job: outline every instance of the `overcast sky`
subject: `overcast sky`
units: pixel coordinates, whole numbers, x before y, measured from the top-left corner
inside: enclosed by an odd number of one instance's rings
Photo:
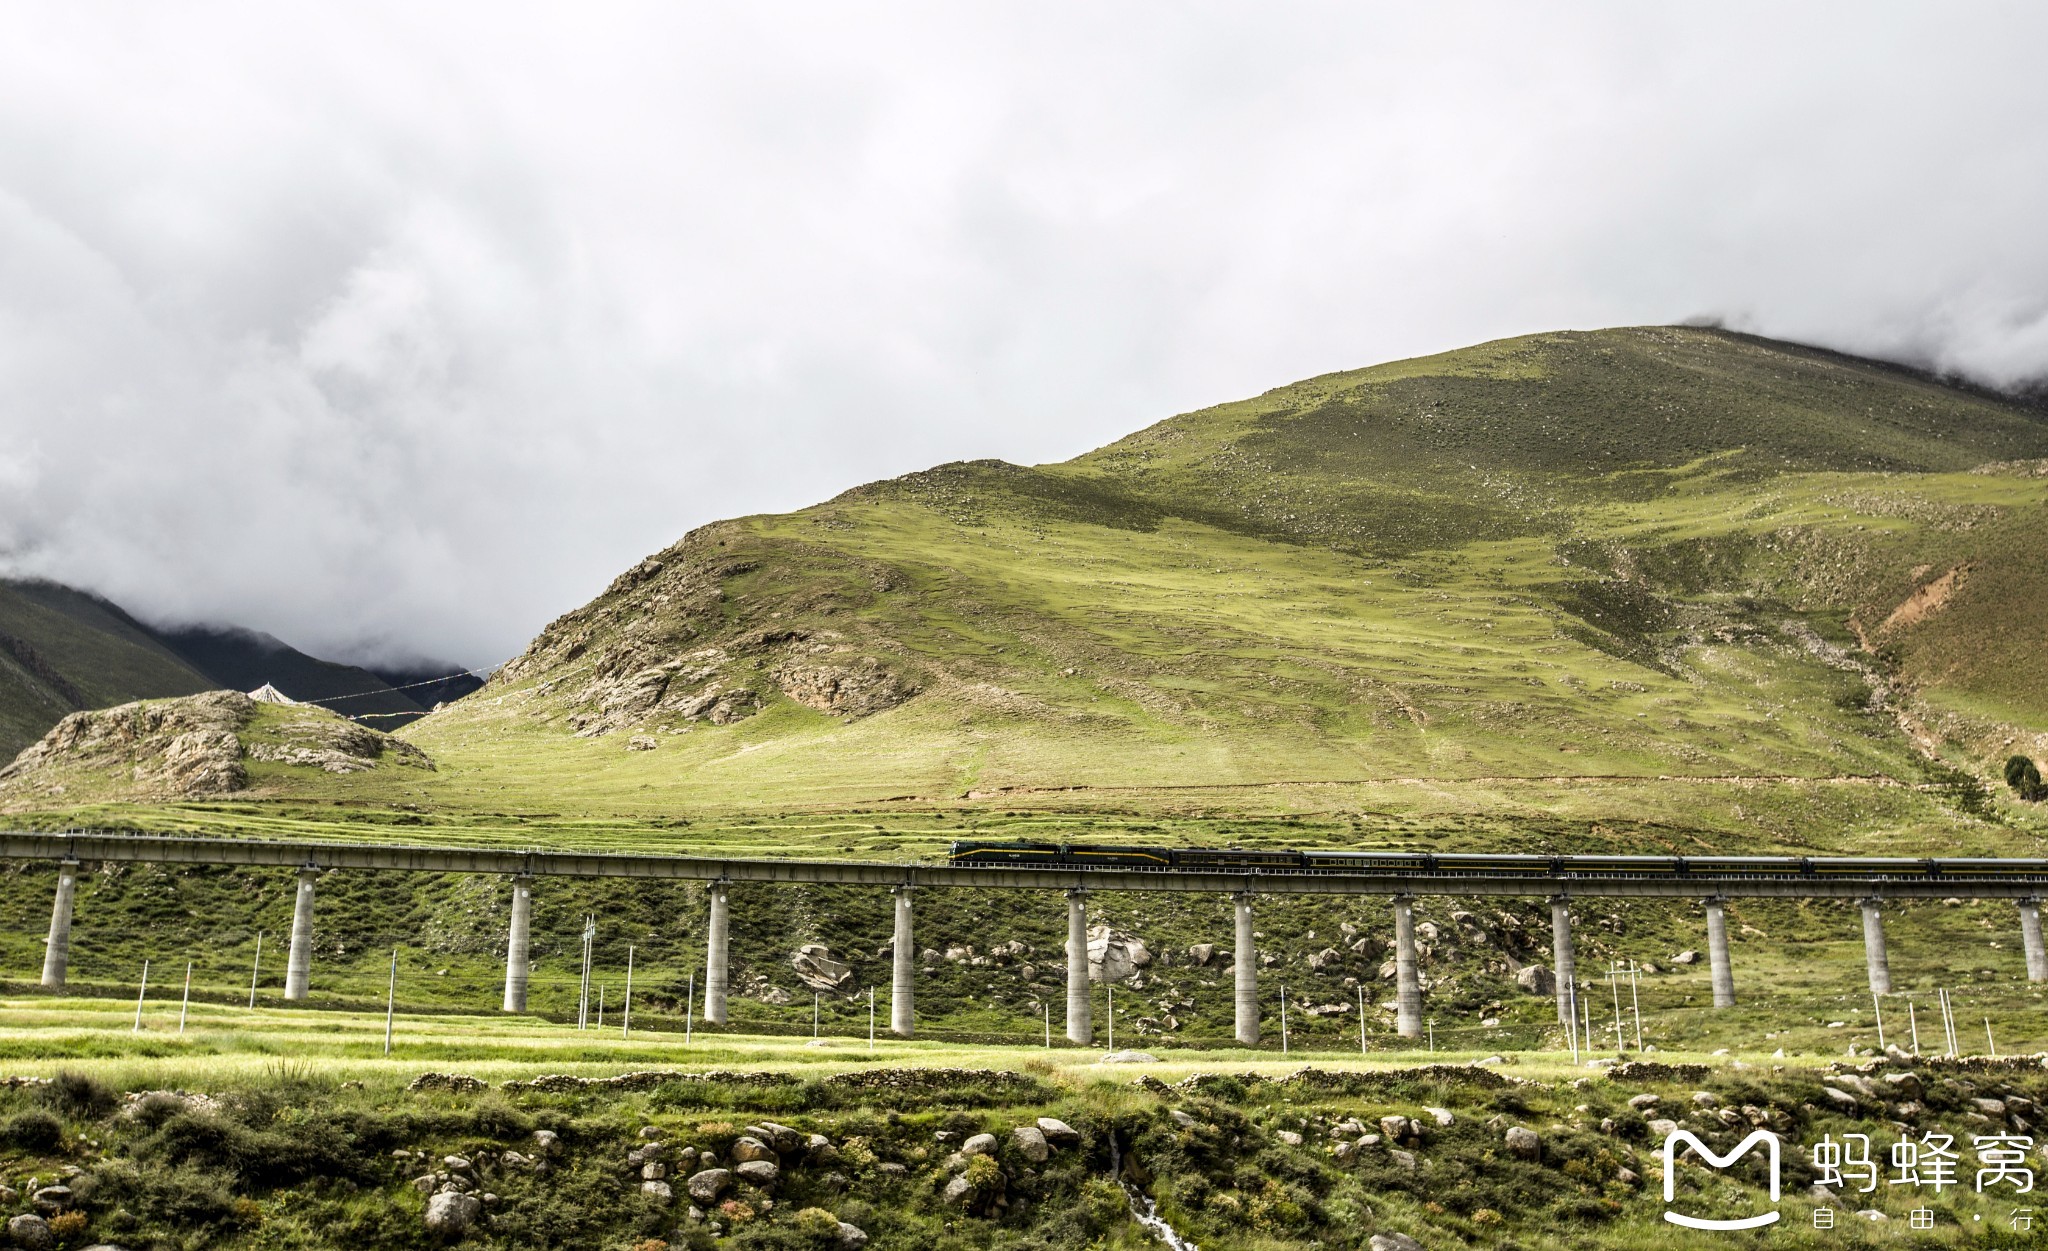
[[[147,617],[250,624],[331,657],[497,662],[636,559],[709,519],[811,504],[855,483],[965,457],[1061,460],[1166,416],[1310,375],[1526,332],[1719,316],[1766,334],[1918,359],[1998,384],[2048,373],[2048,6],[1509,5],[1032,4],[573,5],[10,5],[0,51],[0,565],[97,589]]]

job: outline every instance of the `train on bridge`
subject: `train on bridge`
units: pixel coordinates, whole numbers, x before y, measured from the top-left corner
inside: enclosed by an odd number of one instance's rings
[[[2048,859],[1865,857],[1566,855],[1368,850],[1313,850],[1125,846],[1016,841],[954,841],[949,849],[949,863],[967,866],[1266,873],[1576,879],[1597,878],[1675,879],[1684,877],[1806,879],[2048,879]]]

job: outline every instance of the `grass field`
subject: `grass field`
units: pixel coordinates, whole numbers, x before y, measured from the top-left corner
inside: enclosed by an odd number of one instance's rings
[[[1968,1100],[2048,1094],[2039,1070],[1900,1061],[1893,1071],[1917,1071],[1927,1093],[1903,1112],[1865,1101],[1850,1109],[1829,1107],[1820,1085],[1848,1086],[1814,1059],[1662,1051],[1651,1058],[1673,1068],[1620,1080],[1553,1053],[1510,1053],[1491,1076],[1468,1068],[1480,1051],[1365,1057],[1331,1049],[1251,1058],[1236,1050],[1175,1049],[1155,1064],[1102,1065],[1096,1051],[853,1039],[701,1038],[586,1030],[553,1023],[399,1013],[387,1056],[383,1013],[195,1007],[181,1036],[174,1005],[148,1004],[136,1033],[132,1003],[13,995],[0,1000],[0,1044],[9,1074],[59,1077],[57,1085],[0,1087],[0,1179],[22,1190],[68,1162],[77,1232],[174,1247],[422,1247],[421,1197],[407,1179],[457,1155],[495,1196],[471,1242],[492,1247],[826,1247],[798,1212],[817,1208],[863,1228],[876,1247],[1013,1248],[1153,1246],[1110,1178],[1120,1175],[1183,1234],[1210,1248],[1362,1247],[1372,1232],[1411,1232],[1428,1245],[1636,1248],[1667,1244],[1653,1116],[1672,1116],[1724,1152],[1750,1126],[1716,1121],[1722,1107],[1769,1119],[1788,1144],[1775,1245],[2004,1246],[2021,1194],[1971,1188],[1969,1133],[1994,1130]],[[784,1155],[784,1177],[765,1191],[743,1186],[705,1221],[643,1195],[624,1155],[652,1138],[722,1152],[747,1121],[774,1118],[837,1144],[815,1162]],[[1881,1167],[1890,1139],[1925,1130],[1964,1134],[1965,1184],[1944,1192],[1885,1186],[1828,1200],[1808,1191],[1811,1145],[1825,1135],[1872,1132]],[[1687,1169],[1679,1205],[1709,1212],[1769,1207],[1754,1165],[1718,1175]],[[999,1137],[992,1169],[965,1174],[1013,1201],[1000,1209],[937,1194],[962,1167],[945,1144],[986,1129]],[[1422,1120],[1411,1167],[1385,1142],[1350,1158],[1332,1153],[1350,1119],[1372,1127],[1394,1113]],[[1081,1143],[1036,1166],[1008,1145],[1008,1128],[1050,1114],[1079,1129]],[[551,1173],[537,1177],[506,1151],[535,1152],[535,1128],[559,1138]],[[453,1073],[486,1083],[475,1091],[409,1089],[423,1073]],[[1543,1145],[1526,1160],[1502,1146],[1505,1126],[1533,1128]],[[1812,1212],[1833,1207],[1845,1228],[1815,1231]],[[1913,1207],[1937,1213],[1933,1231],[1907,1228]],[[120,1092],[187,1091],[130,1098],[128,1112],[113,1111]],[[651,1074],[614,1089],[601,1083],[621,1073]],[[1662,1101],[1641,1112],[1626,1101],[1644,1093]],[[583,1090],[562,1085],[561,1074],[600,1082]],[[40,1136],[52,1109],[59,1138]],[[509,1084],[558,1077],[529,1091]]]

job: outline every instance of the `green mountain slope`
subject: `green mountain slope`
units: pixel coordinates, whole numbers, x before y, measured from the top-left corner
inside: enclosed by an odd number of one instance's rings
[[[1166,421],[1063,465],[955,464],[860,488],[802,512],[709,525],[622,575],[600,598],[553,623],[482,691],[406,731],[441,767],[433,776],[360,778],[279,798],[397,803],[482,827],[520,826],[522,813],[643,830],[680,816],[770,848],[898,849],[962,829],[1250,839],[1254,820],[1322,822],[1315,835],[1567,839],[1766,841],[1809,846],[2011,845],[2039,814],[1976,787],[2011,750],[2048,754],[2043,603],[2048,595],[2048,418],[2035,408],[1879,364],[1712,329],[1642,328],[1535,336],[1310,380]]]
[[[0,580],[0,755],[10,758],[70,712],[113,705],[133,699],[191,694],[216,685],[163,645],[150,631],[113,604],[89,594],[49,582]]]

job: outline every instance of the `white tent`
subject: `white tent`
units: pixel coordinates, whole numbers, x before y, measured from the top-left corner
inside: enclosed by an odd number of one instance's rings
[[[264,685],[253,691],[248,692],[249,697],[257,702],[286,705],[298,703],[268,683]]]

